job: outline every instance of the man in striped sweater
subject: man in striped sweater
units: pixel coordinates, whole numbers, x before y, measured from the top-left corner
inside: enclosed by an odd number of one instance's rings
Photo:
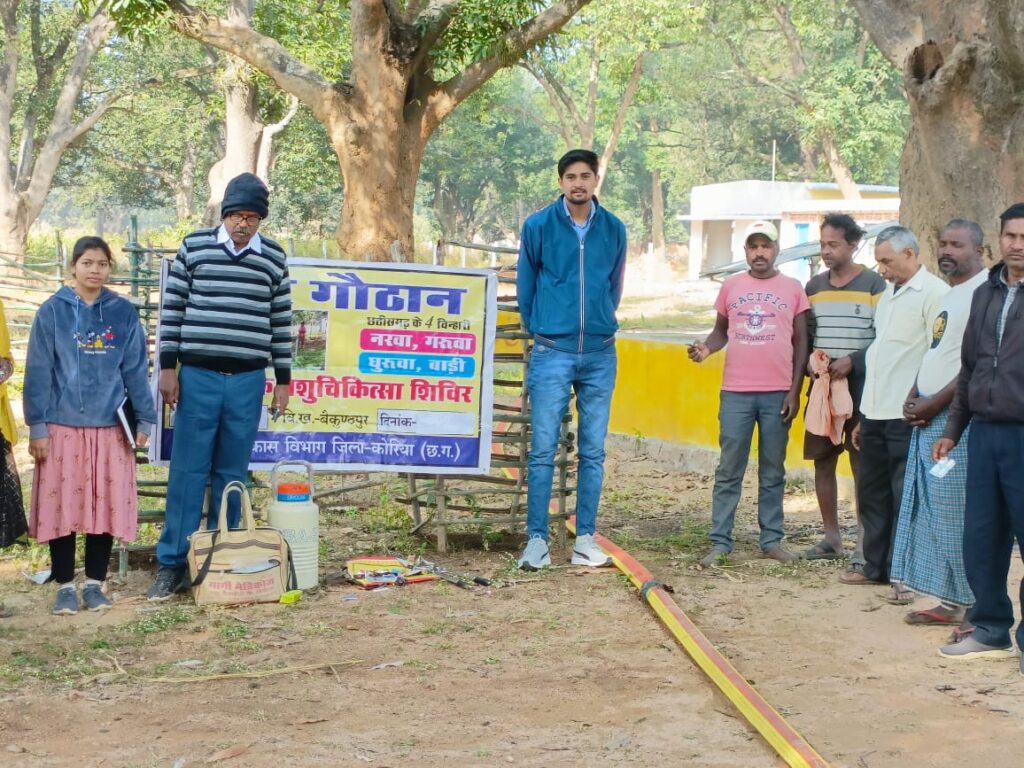
[[[279,413],[287,407],[291,370],[291,297],[286,255],[278,243],[257,233],[269,210],[269,192],[259,177],[246,172],[228,182],[222,205],[222,224],[217,228],[200,230],[185,237],[167,279],[160,318],[159,387],[163,400],[176,409],[164,528],[156,549],[160,569],[147,597],[160,602],[189,587],[186,565],[188,537],[200,527],[206,486],[211,485],[209,527],[215,527],[222,492],[228,481],[244,480],[260,420],[265,384],[265,369],[272,363],[276,380],[272,408]],[[228,525],[238,525],[238,496],[232,498]]]
[[[855,482],[859,467],[859,452],[852,444],[852,432],[859,420],[858,411],[865,381],[865,357],[867,348],[875,339],[875,310],[887,283],[882,276],[853,260],[865,232],[849,214],[834,212],[823,217],[820,229],[821,258],[827,270],[811,278],[805,288],[811,307],[808,319],[811,351],[822,349],[830,358],[829,375],[832,380],[846,378],[854,407],[853,417],[845,422],[842,445],[834,445],[830,438],[804,432],[804,459],[814,461],[816,494],[824,527],[824,538],[803,553],[806,560],[844,558],[845,552],[838,522],[838,497],[837,466],[841,454],[846,450]],[[850,562],[850,571],[861,572],[864,563],[861,541],[862,531],[858,523],[857,543]]]

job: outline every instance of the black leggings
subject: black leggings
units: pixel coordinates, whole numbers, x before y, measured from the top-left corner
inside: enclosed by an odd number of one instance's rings
[[[85,534],[85,577],[103,582],[106,578],[113,545],[113,536],[109,534]],[[64,584],[74,580],[76,535],[72,534],[49,541],[52,579],[59,584]]]

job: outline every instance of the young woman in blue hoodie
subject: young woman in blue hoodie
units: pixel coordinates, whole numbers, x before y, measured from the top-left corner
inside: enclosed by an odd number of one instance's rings
[[[36,462],[28,532],[38,541],[50,544],[52,578],[59,585],[53,614],[74,614],[80,609],[74,581],[76,533],[85,534],[85,580],[81,603],[91,611],[104,610],[112,605],[103,591],[114,538],[129,542],[137,535],[137,498],[134,454],[116,413],[126,394],[137,417],[137,443],[144,447],[155,420],[155,409],[147,383],[147,337],[131,302],[103,287],[111,274],[112,258],[109,246],[99,237],[82,237],[74,245],[71,264],[72,284],[61,288],[40,307],[31,329],[24,382],[24,416],[30,430],[29,452]]]

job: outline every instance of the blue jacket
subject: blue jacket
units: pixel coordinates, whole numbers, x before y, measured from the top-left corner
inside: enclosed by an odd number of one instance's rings
[[[517,272],[517,295],[523,326],[538,342],[563,351],[576,352],[596,351],[612,343],[618,326],[615,314],[621,298],[627,246],[625,225],[595,201],[596,213],[582,242],[566,212],[561,195],[555,202],[527,218],[523,228]]]
[[[82,301],[70,287],[63,287],[42,304],[34,320],[29,340],[24,383],[24,414],[32,438],[47,438],[49,423],[78,427],[114,426],[119,423],[116,410],[127,392],[139,423],[139,431],[149,434],[155,421],[155,408],[147,382],[147,360],[146,337],[136,310],[128,300],[104,288],[91,306]]]

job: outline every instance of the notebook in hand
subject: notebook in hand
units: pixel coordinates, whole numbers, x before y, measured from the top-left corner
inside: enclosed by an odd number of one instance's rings
[[[138,424],[134,409],[130,400],[126,394],[117,408],[116,413],[128,441],[133,450],[137,448],[136,439]]]

